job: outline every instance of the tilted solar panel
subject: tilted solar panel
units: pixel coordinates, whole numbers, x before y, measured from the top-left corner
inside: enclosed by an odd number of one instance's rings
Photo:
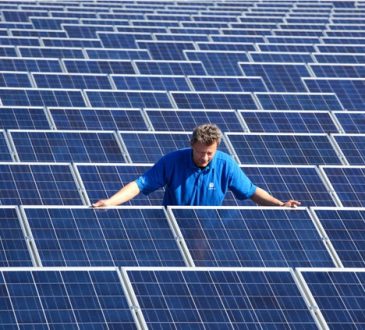
[[[0,49],[0,56],[3,57],[16,57],[17,55],[16,51],[15,46],[2,46]]]
[[[0,44],[1,46],[5,45],[18,46],[40,46],[40,39],[36,37],[16,37],[0,36]]]
[[[249,56],[253,59],[254,62],[266,62],[283,63],[281,62],[290,63],[306,63],[313,62],[313,59],[311,53],[307,52],[301,53],[279,52],[249,52]]]
[[[41,39],[45,47],[75,47],[84,48],[86,47],[91,48],[95,48],[99,47],[102,48],[102,45],[100,40],[95,38],[94,39],[90,38],[91,39],[73,38],[44,38],[41,38]]]
[[[34,30],[36,29],[31,30],[15,29],[11,29],[10,31],[11,35],[15,36],[26,37],[24,36],[35,37],[49,37],[64,38],[68,37],[65,31],[47,30]]]
[[[100,163],[119,162],[123,163],[125,160],[117,137],[113,131],[58,131],[48,131],[10,130],[9,135],[15,148],[19,160],[23,162],[91,162]]]
[[[363,165],[365,161],[365,135],[361,134],[333,134],[332,136],[341,150],[345,157],[349,165]]]
[[[195,43],[197,44],[199,50],[222,51],[240,51],[238,52],[247,51],[255,51],[256,49],[253,43],[244,43],[224,42],[199,42]]]
[[[271,164],[294,165],[338,165],[342,164],[340,157],[326,134],[306,134],[264,133],[254,134],[256,133],[226,133],[227,136],[234,149],[234,153],[242,164]]]
[[[351,54],[340,53],[334,54],[327,53],[325,54],[315,53],[313,55],[318,63],[338,63],[359,64],[364,64],[365,62],[365,55],[361,54],[355,54],[357,53]]]
[[[140,74],[161,75],[206,75],[206,71],[202,63],[198,61],[140,61],[136,60],[134,62]]]
[[[345,133],[351,133],[355,134],[360,133],[365,133],[365,113],[361,111],[355,112],[357,111],[344,111],[338,112],[340,111],[334,111],[333,113],[335,117],[340,124]]]
[[[316,47],[312,44],[273,44],[275,43],[268,44],[262,43],[258,43],[257,46],[261,52],[291,52],[296,53],[294,52],[300,53],[307,52],[311,53],[316,52]]]
[[[24,207],[23,211],[29,224],[30,232],[34,240],[42,267],[59,266],[147,266],[185,266],[184,260],[162,207],[134,208],[111,208],[100,210],[85,207],[61,208],[50,208]]]
[[[63,62],[66,68],[67,72],[74,73],[89,73],[112,74],[110,73],[117,74],[134,74],[135,72],[133,67],[131,61],[109,60],[86,60],[68,59],[64,59]]]
[[[147,50],[129,49],[110,49],[90,48],[86,48],[85,51],[87,55],[90,59],[100,59],[123,60],[141,60],[139,59],[150,60],[151,57]]]
[[[93,25],[79,24],[75,25],[67,24],[62,24],[62,29],[66,31],[69,38],[98,38],[97,32],[108,31],[113,31],[114,29],[112,25]]]
[[[301,111],[266,111],[239,111],[239,112],[250,132],[275,133],[333,133],[338,133],[339,131],[329,112]]]
[[[13,161],[12,151],[10,150],[10,146],[7,138],[5,130],[0,130],[0,161]]]
[[[157,41],[189,41],[196,42],[197,45],[199,45],[199,42],[208,42],[209,40],[208,36],[204,34],[201,33],[197,34],[169,33],[156,33],[155,32],[154,37]]]
[[[211,38],[213,42],[226,42],[245,43],[263,43],[265,42],[265,38],[261,36],[251,35],[236,36],[234,35],[224,35],[219,34],[215,35],[211,35]]]
[[[0,206],[0,228],[1,234],[0,257],[0,267],[24,267],[33,265],[32,258],[30,252],[29,242],[26,239],[26,234],[22,223],[20,220],[20,215],[15,207]]]
[[[13,71],[44,72],[62,72],[62,68],[61,68],[59,60],[57,59],[27,58],[2,58],[0,62],[0,71]]]
[[[332,77],[343,78],[365,78],[365,69],[364,65],[354,65],[356,64],[349,65],[339,64],[337,65],[332,63],[330,64],[322,64],[312,63],[308,65],[314,73],[316,77],[321,77],[328,78]]]
[[[365,210],[356,208],[312,208],[316,216],[319,220],[336,252],[344,267],[364,267],[365,263],[365,251],[363,233],[365,229]]]
[[[0,107],[0,128],[3,129],[50,129],[50,124],[43,108],[29,107],[30,108],[18,107]]]
[[[102,43],[103,48],[129,48],[134,49],[138,48],[142,49],[147,47],[138,47],[136,40],[151,40],[152,36],[151,32],[147,33],[137,32],[123,32],[118,32],[103,33],[101,32],[97,34]]]
[[[342,44],[336,45],[332,45],[326,44],[328,45],[322,44],[318,44],[315,46],[318,52],[323,53],[349,53],[364,54],[365,49],[365,45],[340,45]]]
[[[0,72],[0,87],[32,87],[32,85],[27,72]]]
[[[85,58],[82,48],[68,48],[46,47],[22,47],[21,45],[18,49],[22,57],[37,58],[60,58],[58,59],[65,58],[76,58],[81,59]],[[49,70],[46,72],[54,72],[53,70]],[[41,72],[44,70],[36,70]],[[58,73],[62,70],[57,70]]]
[[[136,327],[125,292],[121,284],[119,275],[114,268],[86,269],[78,269],[72,268],[60,270],[49,270],[30,268],[16,270],[2,268],[0,282],[4,290],[2,297],[4,304],[11,307],[3,311],[2,324],[8,328],[45,328],[49,327],[58,328],[81,328],[85,326],[94,328],[123,327],[123,329],[135,329]]]

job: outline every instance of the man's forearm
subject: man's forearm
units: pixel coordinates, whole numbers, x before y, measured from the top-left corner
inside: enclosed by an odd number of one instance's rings
[[[97,207],[116,206],[122,204],[132,199],[139,194],[140,190],[136,182],[132,181],[125,186],[108,199],[99,200],[99,201],[93,204],[93,207]]]

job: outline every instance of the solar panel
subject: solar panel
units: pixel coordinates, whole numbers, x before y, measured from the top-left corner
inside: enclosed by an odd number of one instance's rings
[[[271,29],[268,28],[264,29],[247,28],[245,29],[226,29],[222,28],[221,30],[222,34],[227,35],[249,35],[266,36],[271,34]]]
[[[275,43],[268,44],[262,43],[258,43],[257,46],[261,52],[294,52],[301,53],[305,52],[310,53],[316,52],[316,47],[312,44],[273,44]]]
[[[337,96],[346,109],[351,110],[365,110],[365,97],[363,92],[365,87],[365,79],[353,78],[303,78],[303,80],[310,92],[332,93],[336,93]]]
[[[235,77],[223,76],[219,77],[209,76],[188,76],[189,80],[194,88],[195,91],[205,91],[228,92],[244,92],[267,91],[267,88],[263,81],[261,77]]]
[[[219,34],[215,35],[211,35],[211,38],[213,42],[226,42],[245,43],[263,43],[265,42],[265,38],[261,36],[251,35],[236,36],[234,35],[224,35]]]
[[[39,38],[35,37],[11,37],[5,36],[1,37],[0,35],[0,44],[1,46],[5,45],[18,46],[40,46],[40,43]]]
[[[32,76],[35,82],[37,87],[42,88],[48,88],[75,89],[112,89],[112,86],[109,80],[108,75],[100,74],[85,74],[72,74],[68,73],[62,74],[55,74],[51,73],[47,74],[39,73],[33,73]]]
[[[159,75],[205,75],[206,71],[202,63],[198,61],[140,61],[136,60],[134,62],[136,66],[138,71],[140,74]]]
[[[17,48],[22,57],[56,58],[78,58],[80,59],[85,57],[83,53],[82,48],[68,48],[46,47],[23,47],[21,46]],[[46,72],[54,72],[49,70]],[[62,70],[57,70],[58,73]],[[39,71],[41,70],[36,70]]]
[[[17,36],[24,37],[28,36],[33,37],[49,37],[64,38],[68,36],[65,31],[44,30],[36,30],[34,29],[30,30],[16,29],[12,29],[8,32],[10,32],[12,36]]]
[[[164,41],[136,41],[138,48],[143,49],[148,49],[151,55],[152,59],[157,60],[181,60],[179,61],[186,60],[184,55],[183,50],[194,50],[195,48],[193,42]]]
[[[85,207],[61,208],[54,208],[24,207],[24,211],[42,266],[46,267],[57,266],[137,266],[185,266],[184,260],[169,224],[165,213],[162,207],[128,208],[111,208],[100,210]]]
[[[42,41],[45,47],[66,47],[93,48],[102,47],[101,41],[99,39],[95,39],[69,38],[42,38]]]
[[[145,75],[110,75],[117,89],[124,90],[139,90],[146,91],[144,90],[159,91],[168,91],[172,90],[177,91],[190,91],[191,89],[185,77],[186,76],[167,76]]]
[[[87,269],[78,269],[72,268],[60,270],[50,270],[31,268],[18,269],[3,269],[1,273],[0,282],[4,290],[2,298],[6,306],[12,306],[3,311],[2,321],[5,327],[14,328],[44,328],[48,327],[57,328],[82,327],[86,325],[92,328],[124,327],[122,329],[135,329],[136,327],[125,292],[121,284],[118,272],[113,268]]]
[[[267,39],[268,43],[281,44],[279,43],[286,44],[315,44],[320,42],[320,39],[317,37],[297,36],[267,36]],[[307,26],[309,25],[302,24],[304,25],[301,24],[300,28],[307,30],[308,29],[309,30],[312,29]],[[283,24],[280,24],[281,28],[283,28]],[[292,27],[295,28],[297,27]]]
[[[342,164],[339,156],[328,138],[327,134],[296,134],[274,133],[227,133],[227,136],[234,149],[234,153],[242,164],[271,164],[294,165],[319,165],[321,164],[336,165]]]
[[[92,107],[136,108],[171,108],[172,106],[170,99],[166,92],[158,91],[110,91],[90,90],[86,90],[85,92],[89,100]]]
[[[0,107],[0,129],[46,129],[50,128],[48,120],[43,108],[29,107],[31,108],[17,107]]]
[[[150,55],[147,50],[127,49],[114,49],[86,48],[85,51],[89,59],[100,59],[123,60],[138,60],[142,59],[147,60],[151,59]]]
[[[323,110],[325,111],[342,110],[344,109],[342,105],[337,97],[335,93],[254,93],[258,100],[262,109],[267,110],[315,110],[319,111]]]
[[[321,37],[323,36],[323,32],[322,29],[316,30],[290,29],[283,29],[279,28],[277,29],[273,29],[273,31],[272,31],[275,36],[298,36],[317,37]]]
[[[49,106],[82,107],[86,106],[81,90],[64,90],[42,89],[8,88],[0,88],[0,98],[2,106],[8,106],[12,107],[17,106],[28,107],[33,106],[37,107]]]
[[[152,166],[145,164],[100,164],[96,165],[82,164],[77,164],[76,167],[90,202],[95,202],[101,199],[107,198],[111,196],[116,192],[121,189],[121,187],[136,179]],[[140,194],[130,201],[123,205],[162,205],[163,195],[163,190],[158,190],[146,196],[147,195]]]
[[[66,23],[69,24],[77,24],[78,20],[74,18],[58,18],[54,17],[50,18],[44,17],[30,17],[29,19],[32,24],[34,28],[39,29],[60,30],[62,30],[62,24]]]
[[[140,110],[138,109],[123,109],[117,108],[113,109],[105,108],[48,108],[56,129],[63,130],[61,129],[68,130],[147,130],[148,127]]]
[[[16,57],[17,55],[15,47],[11,46],[2,46],[0,49],[0,56],[3,57]]]
[[[26,72],[24,71],[33,72],[62,72],[59,60],[57,59],[44,59],[38,58],[40,59],[26,58],[2,58],[0,62],[0,71],[21,71]]]
[[[78,24],[74,25],[70,24],[62,24],[62,28],[67,32],[67,36],[70,38],[98,38],[97,32],[100,31],[112,31],[114,30],[112,25],[91,25],[81,24],[83,25]]]
[[[317,328],[314,321],[290,271],[286,269],[273,270],[216,269],[211,268],[191,269],[139,269],[135,268],[124,270],[128,277],[145,320],[148,327],[153,329],[166,327],[173,325],[177,328],[207,328],[211,329],[246,328],[278,328],[303,327],[307,329]]]
[[[245,43],[225,42],[198,42],[197,45],[199,50],[221,51],[240,51],[238,52],[247,51],[255,51],[256,49],[253,43]]]
[[[305,53],[307,52],[301,53],[279,52],[249,52],[249,56],[252,58],[253,62],[266,62],[283,63],[281,62],[290,63],[305,63],[312,62],[313,60],[311,53]]]
[[[243,75],[237,62],[244,62],[248,61],[247,53],[243,52],[214,51],[185,51],[184,53],[188,60],[197,61],[202,62],[206,70],[209,75],[214,75],[218,76],[222,75],[235,76]]]
[[[305,77],[309,77],[310,75],[305,64],[300,64],[288,63],[284,64],[274,63],[238,63],[242,69],[243,73],[247,76],[258,76],[262,78],[266,85],[269,91],[278,92],[303,92],[307,91],[301,79]]]
[[[185,109],[252,109],[256,109],[257,107],[251,94],[252,93],[238,92],[227,92],[223,93],[217,92],[170,92],[178,108]]]
[[[157,41],[174,41],[172,40],[179,41],[189,41],[196,42],[209,41],[209,39],[207,35],[203,34],[197,34],[169,33],[155,33],[154,36]]]
[[[31,164],[0,163],[1,176],[0,177],[0,200],[2,205],[17,205],[21,204],[26,205],[38,205],[42,204],[49,205],[72,205],[83,204],[79,191],[69,164],[57,163],[59,164],[47,164],[43,163]]]
[[[98,37],[101,41],[104,49],[105,48],[140,48],[142,49],[147,47],[137,47],[136,40],[152,40],[151,32],[147,33],[137,32],[126,32],[122,32],[102,33],[98,33]]]
[[[336,45],[332,45],[318,44],[315,46],[319,53],[351,53],[364,54],[365,50],[365,45],[340,45],[342,44]]]
[[[9,133],[20,161],[25,162],[93,162],[98,163],[121,162],[125,162],[121,148],[119,144],[118,139],[114,132],[108,131],[81,131],[77,132],[69,131],[44,131],[10,130]]]
[[[343,37],[356,38],[356,37],[360,38],[364,38],[365,36],[365,31],[356,31],[358,30],[352,31],[348,31],[336,30],[334,31],[326,31],[326,35],[329,37]],[[350,39],[353,40],[355,39]]]
[[[311,302],[314,308],[319,312],[321,317],[326,324],[326,328],[360,328],[364,325],[363,316],[363,309],[365,274],[363,269],[321,269],[315,270],[307,268],[308,269],[300,269],[300,274],[305,282],[309,292],[312,297]]]
[[[343,266],[348,267],[364,267],[365,263],[365,251],[363,243],[364,239],[362,234],[365,228],[365,217],[364,209],[348,208],[312,208],[324,229],[327,236],[334,248]]]
[[[178,109],[180,110],[169,110],[149,109],[145,109],[149,120],[152,124],[155,131],[186,131],[190,132],[201,123],[215,123],[223,132],[228,131],[242,132],[243,128],[240,123],[235,111],[231,110],[205,110],[199,111]]]
[[[339,131],[329,112],[301,111],[266,111],[239,111],[239,112],[250,132],[275,133],[333,133],[338,133]]]
[[[301,208],[297,210],[272,208],[196,208],[168,207],[178,225],[183,239],[187,246],[195,266],[209,267],[293,267],[306,266],[310,267],[333,266],[333,262],[323,242],[320,234],[306,209]]]
[[[0,267],[20,267],[31,266],[33,265],[32,258],[29,251],[30,247],[28,242],[25,237],[26,236],[24,227],[19,219],[20,216],[15,207],[0,206],[0,228],[1,234],[0,257]]]
[[[341,53],[331,54],[329,53],[323,54],[315,53],[317,54],[313,54],[313,55],[318,63],[341,63],[356,64],[365,63],[365,55],[359,54],[347,54]]]
[[[355,111],[338,112],[334,111],[333,113],[337,121],[340,123],[341,127],[345,133],[365,133],[365,113],[360,111],[357,112]]]
[[[328,78],[332,77],[343,78],[365,78],[365,67],[362,65],[356,65],[354,64],[350,65],[338,64],[340,65],[332,64],[316,64],[312,63],[308,65],[314,73],[316,77],[323,77]]]
[[[0,72],[0,86],[3,87],[32,87],[31,82],[29,78],[28,73],[24,72]]]
[[[364,164],[365,148],[364,149],[365,143],[364,145],[365,139],[365,135],[361,134],[333,134],[332,136],[336,143],[339,147],[344,155],[348,164],[351,165],[360,165]]]
[[[167,22],[169,23],[164,22],[163,27],[161,22],[157,22],[157,24],[154,24],[150,21],[142,20],[144,21],[135,21],[137,20],[126,21],[125,24],[121,24],[121,23],[118,19],[117,21],[118,23],[115,30],[124,34],[127,32],[131,33],[132,32],[142,33],[146,34],[150,33],[166,33],[167,31],[167,26],[175,26],[179,24],[176,21],[172,22]],[[147,41],[148,40],[152,39],[149,37],[147,37]],[[127,25],[130,23],[132,25]],[[135,44],[132,45],[135,46]]]
[[[134,74],[135,72],[133,67],[131,61],[109,60],[83,60],[71,59],[67,59],[62,61],[63,62],[68,72],[73,73],[89,73],[112,74],[110,73],[117,74]]]
[[[286,201],[292,199],[300,201],[303,206],[336,206],[336,205],[327,185],[323,180],[317,167],[313,166],[307,166],[259,165],[246,165],[241,167],[245,173],[255,185],[267,191],[272,195],[281,200]],[[246,205],[252,205],[252,201],[247,201]]]

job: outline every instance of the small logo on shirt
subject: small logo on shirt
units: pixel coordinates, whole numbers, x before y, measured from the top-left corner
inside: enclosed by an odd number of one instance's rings
[[[208,188],[210,190],[214,190],[215,188],[215,187],[213,182],[210,182]]]

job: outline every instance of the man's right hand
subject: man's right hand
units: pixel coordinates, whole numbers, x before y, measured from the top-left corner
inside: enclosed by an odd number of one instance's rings
[[[92,207],[97,208],[101,207],[105,207],[109,206],[108,199],[103,199],[101,200],[100,200],[92,204]]]

